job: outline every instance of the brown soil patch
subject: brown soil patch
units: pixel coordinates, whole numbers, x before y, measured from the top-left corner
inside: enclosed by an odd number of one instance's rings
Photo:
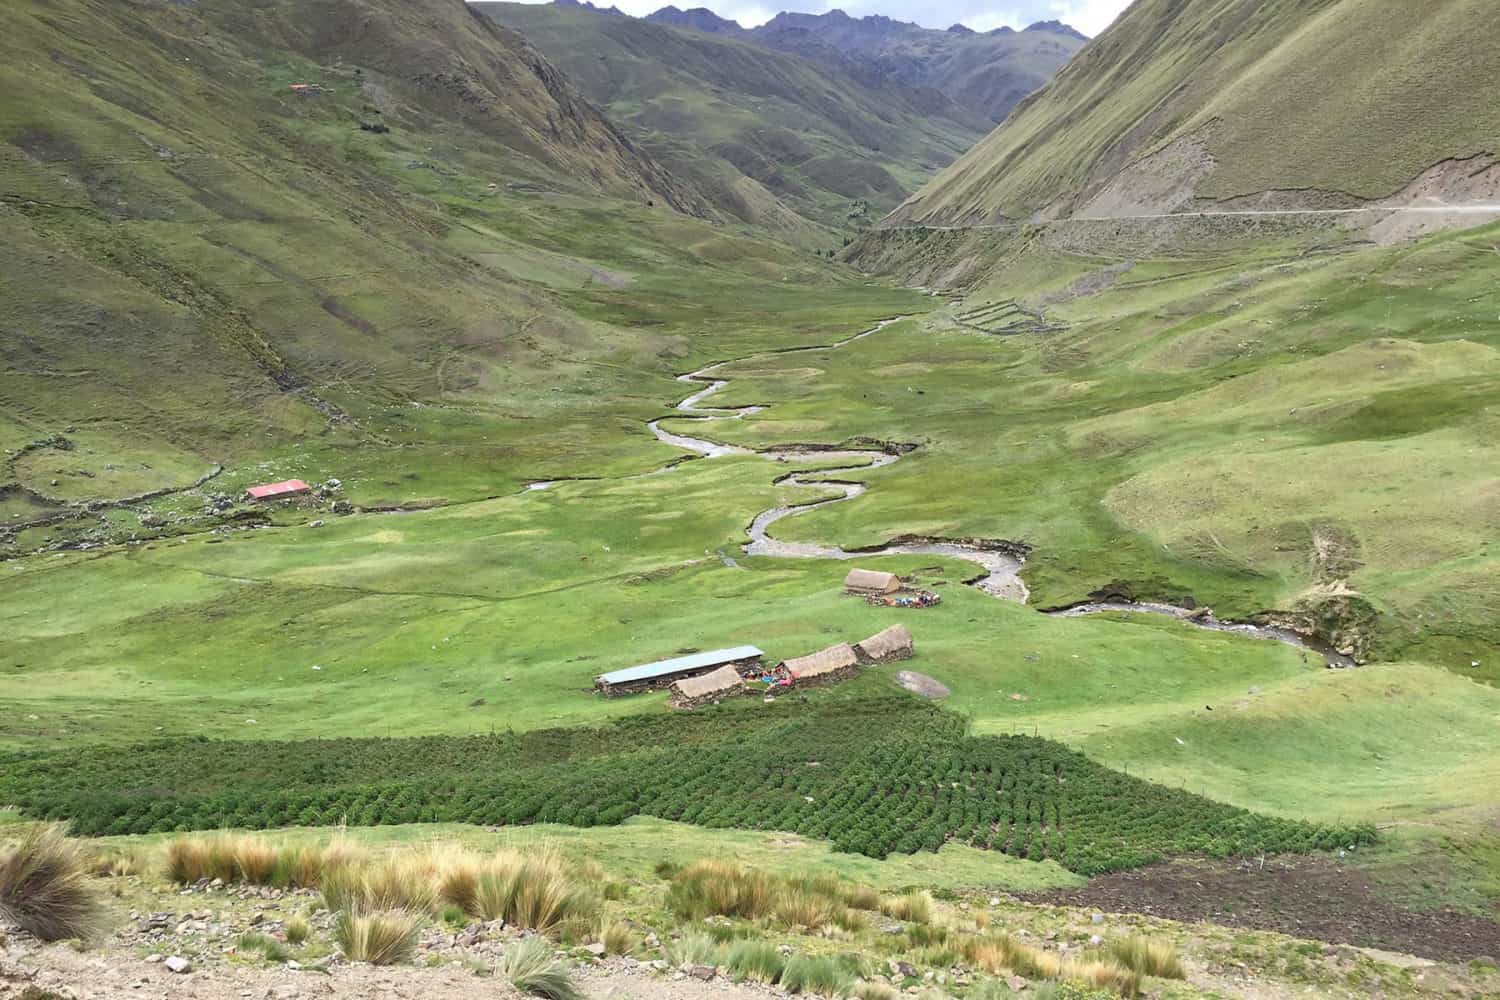
[[[1116,913],[1138,913],[1181,921],[1198,921],[1281,933],[1330,943],[1382,949],[1443,961],[1460,961],[1500,955],[1500,922],[1452,910],[1416,911],[1400,907],[1379,896],[1365,873],[1327,858],[1297,858],[1247,862],[1172,862],[1100,877],[1079,889],[1028,895],[1030,900],[1058,905],[1090,907]]]

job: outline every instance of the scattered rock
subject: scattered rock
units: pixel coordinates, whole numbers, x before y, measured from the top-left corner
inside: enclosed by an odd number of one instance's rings
[[[1025,990],[1028,985],[1027,980],[1020,976],[1016,975],[1012,975],[1006,979],[1006,983],[1009,989],[1015,992],[1019,992]]]
[[[590,954],[597,958],[603,958],[607,953],[607,948],[602,942],[593,942],[585,945],[585,950]]]
[[[1104,923],[1105,919],[1104,915],[1099,912],[1094,912],[1091,917],[1091,922],[1096,925]]]
[[[165,959],[164,966],[171,972],[175,974],[188,974],[192,972],[193,966],[189,960],[180,956],[175,955]]]
[[[145,957],[144,961],[149,964],[157,964],[163,962],[163,955],[156,953],[152,953]]]
[[[1092,935],[1090,938],[1090,945],[1095,946],[1101,945],[1104,940],[1102,936],[1098,935]]]
[[[693,978],[703,981],[712,981],[717,975],[717,970],[713,967],[700,965],[691,967],[687,970],[687,974]]]

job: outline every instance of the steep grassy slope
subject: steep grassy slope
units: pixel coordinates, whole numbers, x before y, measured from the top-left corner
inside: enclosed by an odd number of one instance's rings
[[[692,353],[702,304],[673,275],[692,270],[696,289],[731,289],[720,316],[739,315],[732,337],[815,335],[821,321],[843,330],[847,303],[870,294],[782,248],[727,235],[674,210],[711,211],[701,197],[628,142],[519,37],[451,0],[416,5],[368,2],[63,5],[36,1],[16,6],[1,44],[0,227],[9,254],[0,279],[0,358],[4,465],[0,523],[19,526],[72,501],[102,500],[188,484],[220,463],[228,467],[213,487],[229,491],[271,474],[341,476],[367,504],[493,495],[526,478],[643,461],[664,447],[619,425],[621,408],[648,419],[679,358]],[[655,321],[615,327],[587,316],[598,289],[630,287],[635,299],[662,304]],[[762,309],[773,289],[779,306],[806,311],[809,327],[773,330]],[[134,515],[121,514],[90,522],[106,532],[136,530]],[[66,526],[21,537],[22,547],[56,540]],[[606,408],[599,391],[607,387],[637,401]],[[533,431],[537,417],[553,417],[546,440]]]
[[[1388,197],[1443,160],[1500,153],[1495,139],[1500,117],[1488,84],[1500,71],[1500,41],[1493,5],[1485,0],[1437,0],[1417,5],[1379,0],[1213,0],[1187,5],[1170,0],[1139,0],[1044,89],[1017,109],[1008,121],[901,207],[892,218],[906,222],[971,221],[1168,211],[1199,199],[1222,201],[1272,191],[1301,191],[1300,202],[1330,204],[1319,192],[1365,199]],[[1444,182],[1470,191],[1473,171],[1492,162],[1485,159],[1458,170]],[[1500,188],[1500,176],[1492,170],[1482,187]],[[1444,183],[1421,193],[1441,194]]]
[[[930,89],[918,89],[893,81],[858,82],[835,67],[762,49],[746,42],[580,8],[541,5],[485,3],[474,7],[523,32],[659,159],[681,176],[690,177],[737,218],[823,248],[834,241],[820,226],[839,232],[872,222],[975,142],[987,128],[985,120]]]

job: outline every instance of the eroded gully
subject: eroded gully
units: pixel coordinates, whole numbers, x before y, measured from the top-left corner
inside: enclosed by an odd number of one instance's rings
[[[964,582],[998,598],[1024,604],[1030,595],[1020,575],[1027,547],[1022,543],[1001,540],[917,538],[899,538],[887,544],[854,550],[810,542],[783,541],[772,537],[768,530],[778,521],[859,497],[869,489],[865,484],[840,478],[840,474],[862,472],[892,464],[914,449],[914,445],[878,444],[858,449],[788,446],[759,450],[675,433],[661,427],[661,418],[647,424],[656,439],[708,459],[732,455],[759,455],[777,463],[817,463],[817,470],[791,470],[775,482],[836,490],[838,495],[801,504],[771,507],[755,516],[748,530],[750,541],[743,546],[746,556],[842,560],[881,555],[926,555],[959,559],[975,564],[981,572]],[[675,417],[704,423],[740,419],[764,411],[766,406],[716,407],[703,404],[730,383],[715,373],[726,366],[779,355],[837,349],[875,334],[906,317],[894,317],[833,344],[783,349],[715,362],[677,377],[680,382],[700,387],[675,405]],[[1352,666],[1350,658],[1311,646],[1304,637],[1287,629],[1221,621],[1210,615],[1164,604],[1111,602],[1080,605],[1049,613],[1063,618],[1122,611],[1167,615],[1201,628],[1280,642],[1315,652],[1332,666]],[[545,488],[551,483],[536,483],[532,488]]]

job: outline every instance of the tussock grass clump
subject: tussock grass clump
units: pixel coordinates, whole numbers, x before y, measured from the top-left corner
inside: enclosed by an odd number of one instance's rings
[[[171,881],[181,884],[191,883],[208,876],[208,842],[205,838],[192,837],[176,839],[168,844],[165,857],[166,873]]]
[[[604,947],[607,954],[621,956],[629,955],[641,945],[641,938],[629,924],[622,920],[610,920],[601,924],[598,931],[598,940]]]
[[[328,860],[326,852],[320,848],[308,846],[296,847],[284,846],[277,851],[270,878],[271,884],[281,888],[293,888],[314,889],[318,887]]]
[[[289,918],[285,925],[285,932],[288,942],[294,946],[302,944],[307,941],[311,934],[311,927],[308,920],[300,915]]]
[[[592,927],[599,908],[598,900],[573,878],[560,856],[552,850],[524,855],[513,852],[501,852],[479,867],[474,885],[472,914],[486,920],[501,919],[520,927],[568,937]]]
[[[932,924],[915,924],[905,930],[905,937],[913,947],[921,948],[946,944],[949,940],[950,932],[948,928],[942,925]]]
[[[1065,963],[1060,972],[1060,977],[1071,981],[1080,982],[1096,988],[1117,992],[1124,997],[1138,997],[1140,990],[1140,974],[1112,960],[1100,959],[1081,959]]]
[[[898,897],[891,897],[882,901],[880,907],[881,912],[895,919],[921,924],[931,923],[933,912],[933,901],[930,895],[924,892],[912,892]]]
[[[836,910],[843,910],[842,904],[837,904],[827,896],[817,894],[795,886],[786,886],[775,894],[775,917],[788,926],[800,926],[815,930],[834,922]]]
[[[873,888],[863,885],[853,885],[848,891],[845,898],[848,906],[854,909],[868,911],[879,911],[881,900],[879,893]]]
[[[278,852],[260,837],[241,837],[235,839],[232,844],[235,874],[240,881],[250,884],[269,884],[276,869]]]
[[[347,960],[378,965],[388,965],[408,960],[415,951],[419,922],[417,915],[397,910],[359,912],[345,908],[339,912],[334,929],[334,938],[341,952]]]
[[[93,853],[90,857],[89,867],[90,873],[96,876],[109,878],[139,876],[147,873],[152,866],[149,851],[138,847],[131,847],[120,850],[103,850]]]
[[[497,960],[495,971],[496,976],[507,981],[519,991],[550,1000],[581,1000],[581,994],[573,983],[569,967],[554,954],[551,944],[543,937],[531,937],[514,942],[506,947]]]
[[[248,931],[241,934],[236,941],[237,949],[241,952],[261,954],[266,960],[279,963],[287,961],[292,955],[285,944],[270,936],[260,932]]]
[[[781,985],[787,992],[797,994],[809,993],[827,997],[846,996],[854,984],[854,978],[847,969],[834,958],[796,955],[787,960],[781,976]]]
[[[341,865],[324,870],[320,879],[321,889],[325,904],[331,910],[380,911],[404,910],[414,913],[431,913],[436,911],[438,898],[436,874],[425,859],[394,859],[366,865]]]
[[[664,943],[662,949],[664,957],[674,966],[694,965],[716,967],[725,964],[726,957],[725,946],[707,933],[694,931],[677,939]]]
[[[261,836],[219,834],[206,836],[191,836],[174,839],[166,847],[166,873],[173,882],[185,884],[205,879],[221,879],[227,883],[238,882],[287,888],[320,888],[325,873],[367,864],[366,854],[340,835],[326,845],[276,846]]]
[[[852,985],[848,995],[855,1000],[899,1000],[901,993],[895,986],[889,984],[864,980],[860,980]]]
[[[1186,972],[1179,955],[1173,945],[1138,936],[1111,941],[1104,952],[1116,962],[1142,975],[1174,979],[1186,979]]]
[[[668,906],[682,919],[699,920],[712,915],[757,919],[769,912],[776,887],[775,880],[763,873],[749,870],[728,861],[705,859],[690,864],[675,875],[668,893]]]
[[[1062,958],[1056,953],[1035,948],[1007,934],[993,934],[988,936],[964,938],[959,949],[962,957],[978,968],[991,974],[1016,973],[1030,978],[1055,979],[1063,972]]]
[[[95,895],[87,883],[89,860],[75,842],[67,838],[65,825],[51,824],[32,827],[14,847],[0,856],[0,914],[43,941],[90,937],[101,928],[102,912]]]
[[[768,941],[739,941],[731,946],[725,958],[725,965],[736,980],[749,980],[769,985],[777,983],[783,974],[786,961],[777,948]]]

